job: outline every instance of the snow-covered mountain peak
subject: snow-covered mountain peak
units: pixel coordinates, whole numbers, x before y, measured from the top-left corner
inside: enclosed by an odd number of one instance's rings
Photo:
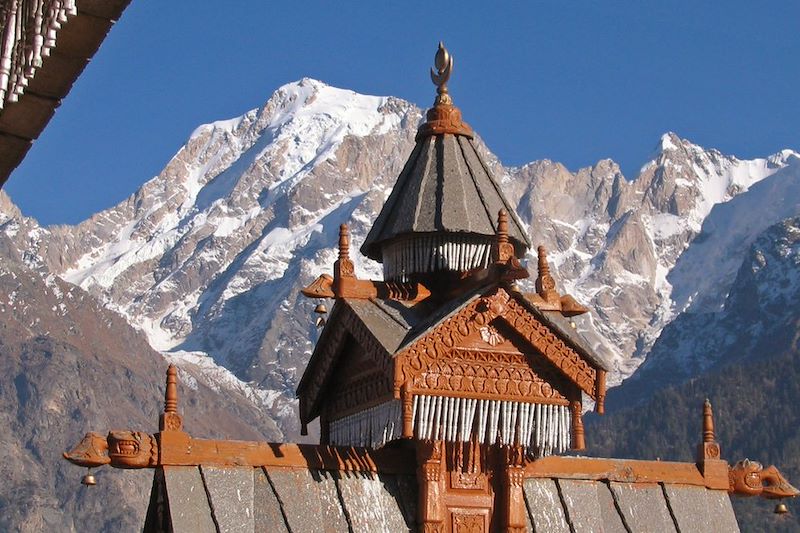
[[[0,236],[10,236],[19,250],[29,250],[59,276],[87,289],[146,333],[153,347],[169,353],[202,353],[274,400],[272,416],[290,426],[295,423],[293,407],[294,388],[307,361],[316,331],[308,318],[313,305],[299,296],[299,289],[332,266],[339,223],[350,224],[353,251],[358,249],[412,150],[422,110],[398,98],[362,95],[307,78],[280,87],[263,105],[231,119],[209,123],[196,129],[163,170],[125,201],[79,225],[42,231],[32,226],[0,224]],[[578,326],[615,367],[612,384],[634,371],[660,333],[687,301],[699,293],[728,294],[718,251],[748,245],[754,233],[740,230],[771,224],[800,198],[792,179],[800,160],[791,150],[763,159],[746,161],[695,145],[671,132],[661,137],[655,156],[634,180],[627,180],[612,159],[572,172],[558,162],[540,161],[506,169],[487,151],[485,157],[536,243],[547,246],[559,285],[593,310]],[[380,278],[380,267],[353,252],[359,276]],[[714,213],[743,202],[749,206],[732,224]],[[784,200],[779,209],[765,201],[773,187]],[[728,230],[714,230],[709,221],[718,220]],[[724,257],[741,257],[742,251],[729,250]],[[717,243],[712,251],[704,243]]]
[[[659,143],[657,147],[657,151],[661,153],[673,150],[678,150],[679,145],[683,144],[683,140],[678,137],[674,132],[667,132],[662,135],[660,139]]]

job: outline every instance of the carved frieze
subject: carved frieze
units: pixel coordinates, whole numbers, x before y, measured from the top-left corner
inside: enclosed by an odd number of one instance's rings
[[[452,515],[452,531],[455,533],[484,533],[486,530],[486,514],[481,514],[461,512],[454,512]]]
[[[532,357],[520,353],[496,352],[481,350],[468,350],[455,348],[446,355],[430,363],[425,370],[413,377],[412,388],[419,391],[425,390],[463,393],[476,396],[489,396],[518,397],[530,400],[535,398],[547,401],[567,399],[562,391],[566,391],[569,385],[564,378],[549,370],[542,364],[535,364]]]
[[[370,372],[357,379],[339,383],[328,397],[326,410],[329,414],[329,420],[337,419],[362,409],[366,406],[380,399],[390,397],[392,393],[392,383],[386,376],[378,372]]]
[[[502,288],[498,288],[494,293],[475,300],[455,315],[447,319],[398,355],[395,373],[395,385],[412,380],[417,387],[429,388],[441,387],[445,390],[479,390],[487,387],[486,380],[477,375],[465,382],[463,376],[473,377],[473,371],[456,363],[453,357],[448,358],[459,347],[470,344],[469,337],[481,338],[485,336],[499,343],[501,337],[495,337],[488,327],[500,332],[496,325],[496,320],[506,324],[561,371],[567,377],[592,397],[596,397],[596,369],[592,366]],[[514,389],[517,383],[541,383],[532,377],[529,382],[519,374],[523,369],[514,367],[515,376],[491,379],[488,392],[513,395],[540,394],[545,397],[551,391],[540,390],[544,386],[528,390]],[[530,367],[526,361],[523,366]]]

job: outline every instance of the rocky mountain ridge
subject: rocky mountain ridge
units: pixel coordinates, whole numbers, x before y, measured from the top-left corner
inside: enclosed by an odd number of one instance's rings
[[[588,448],[591,455],[689,461],[694,459],[694,447],[701,439],[701,407],[705,398],[710,398],[714,408],[717,438],[722,447],[722,457],[731,463],[749,457],[766,465],[775,464],[793,484],[800,476],[800,417],[794,407],[800,397],[800,216],[796,215],[771,226],[761,233],[749,249],[721,310],[701,313],[682,313],[665,328],[644,363],[631,378],[608,394],[606,416],[588,416],[586,428]],[[756,498],[733,498],[734,507],[742,531],[786,532],[800,530],[797,502],[787,500],[791,512],[787,515],[773,515],[774,502]]]
[[[81,286],[146,334],[152,346],[178,362],[192,362],[212,380],[238,382],[264,412],[291,436],[297,431],[293,394],[317,335],[309,317],[313,304],[299,296],[299,289],[332,266],[338,224],[348,222],[357,249],[412,149],[422,110],[397,98],[365,96],[306,79],[279,88],[263,106],[236,118],[199,127],[159,175],[147,182],[132,197],[76,226],[40,227],[0,197],[0,228],[30,265]],[[663,136],[653,156],[630,181],[610,159],[574,172],[551,160],[506,168],[483,146],[488,164],[530,231],[533,243],[547,245],[559,284],[594,311],[577,325],[614,364],[613,384],[630,375],[644,359],[663,328],[683,309],[714,307],[724,297],[748,245],[762,229],[797,211],[800,157],[789,149],[763,159],[745,161],[702,148],[671,133]],[[380,266],[354,253],[359,276],[380,278]],[[748,217],[724,214],[733,205],[744,204]]]
[[[0,231],[0,413],[3,457],[0,473],[5,481],[0,488],[0,528],[4,531],[38,531],[133,530],[142,526],[152,474],[144,471],[123,472],[108,468],[98,470],[99,490],[89,491],[78,482],[84,472],[63,460],[61,453],[77,443],[88,430],[128,429],[155,433],[163,403],[166,360],[150,347],[144,335],[130,326],[123,317],[105,307],[86,291],[42,270],[33,256],[17,253],[16,243],[8,237],[15,232],[0,222],[5,231]],[[219,381],[208,381],[205,374],[190,364],[183,364],[180,371],[181,388],[180,403],[188,430],[199,435],[279,441],[284,435],[242,391],[228,385],[223,396],[218,393]],[[26,221],[15,219],[21,227]]]

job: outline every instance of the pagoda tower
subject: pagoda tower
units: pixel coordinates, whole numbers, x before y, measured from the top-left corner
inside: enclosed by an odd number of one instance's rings
[[[360,251],[383,265],[384,281],[359,280],[354,273],[347,226],[340,227],[339,254],[331,276],[323,275],[303,291],[306,296],[336,301],[298,388],[302,428],[319,417],[322,444],[378,448],[398,439],[484,446],[515,446],[532,458],[584,448],[582,415],[584,397],[591,398],[602,413],[607,366],[575,329],[570,317],[588,311],[571,297],[559,294],[549,269],[544,248],[540,246],[535,292],[522,291],[514,281],[530,276],[520,262],[531,246],[526,230],[475,145],[473,130],[464,122],[446,87],[453,70],[453,58],[440,43],[431,76],[438,94],[417,134],[415,146]]]

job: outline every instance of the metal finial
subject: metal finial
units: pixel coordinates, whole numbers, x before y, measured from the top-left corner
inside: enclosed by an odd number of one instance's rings
[[[444,46],[440,41],[435,57],[434,63],[436,71],[431,67],[430,73],[432,81],[437,87],[437,97],[434,105],[451,105],[452,101],[448,94],[448,90],[446,85],[450,78],[453,66],[453,58]]]

